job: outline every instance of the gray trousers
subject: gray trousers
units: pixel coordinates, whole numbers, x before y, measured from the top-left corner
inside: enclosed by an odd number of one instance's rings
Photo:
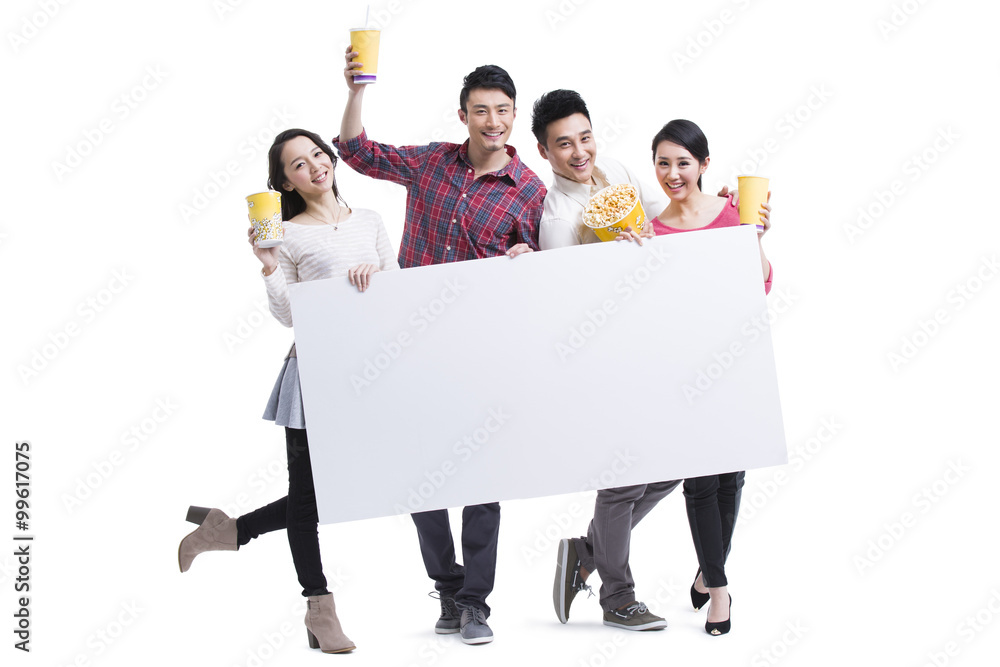
[[[591,572],[596,570],[601,577],[600,604],[605,611],[616,609],[635,600],[634,585],[629,564],[631,531],[649,512],[663,498],[676,488],[681,480],[673,480],[642,485],[604,489],[597,492],[594,516],[589,526],[586,540],[577,540],[575,545],[583,567]]]

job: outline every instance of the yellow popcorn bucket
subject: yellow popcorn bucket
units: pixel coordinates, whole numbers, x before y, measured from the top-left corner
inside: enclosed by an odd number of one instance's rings
[[[281,245],[283,241],[283,224],[281,210],[281,193],[274,191],[267,191],[247,196],[248,216],[255,230],[258,247],[269,248]]]
[[[601,241],[612,241],[623,231],[630,226],[637,233],[642,231],[647,221],[636,188],[628,184],[618,184],[604,188],[591,197],[585,208],[583,219],[584,224],[593,230]]]

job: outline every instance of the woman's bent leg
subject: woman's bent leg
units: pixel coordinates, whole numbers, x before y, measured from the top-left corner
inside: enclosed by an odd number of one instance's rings
[[[287,495],[267,505],[241,516],[236,520],[237,532],[237,544],[242,547],[251,540],[263,534],[286,528],[287,516]]]

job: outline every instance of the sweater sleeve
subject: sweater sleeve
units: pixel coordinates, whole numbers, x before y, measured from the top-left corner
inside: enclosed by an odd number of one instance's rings
[[[269,275],[263,276],[271,314],[283,325],[287,327],[292,327],[292,320],[288,290],[288,284],[299,282],[297,269],[294,262],[287,252],[284,246],[278,252],[278,267]]]

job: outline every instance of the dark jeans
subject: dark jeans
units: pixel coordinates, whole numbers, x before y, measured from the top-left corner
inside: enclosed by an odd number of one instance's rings
[[[237,519],[237,542],[240,547],[262,534],[285,528],[299,584],[303,587],[303,596],[314,596],[328,594],[326,578],[323,573],[318,536],[318,515],[306,431],[302,429],[285,428],[289,486],[288,495]]]
[[[745,479],[745,471],[685,479],[683,489],[692,537],[701,570],[704,586],[712,588],[728,585],[724,566],[731,547],[731,541],[738,513],[742,489]]]
[[[457,604],[480,607],[488,618],[491,608],[484,602],[494,587],[497,555],[500,514],[500,506],[498,502],[464,507],[462,518],[462,548],[464,565],[457,564],[447,509],[411,514],[416,527],[422,556],[428,576],[434,580],[436,590],[443,596],[453,595]]]

